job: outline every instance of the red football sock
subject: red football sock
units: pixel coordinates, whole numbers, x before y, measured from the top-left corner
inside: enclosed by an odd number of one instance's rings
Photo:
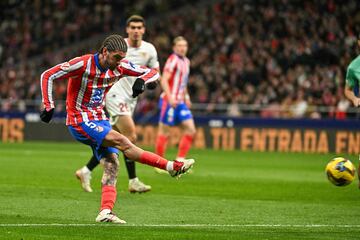
[[[177,157],[179,157],[184,158],[188,152],[191,147],[193,140],[194,137],[192,135],[184,134],[181,139],[179,144],[179,148]]]
[[[167,167],[168,160],[165,159],[160,156],[150,152],[146,151],[144,151],[141,155],[139,160],[141,163],[166,170],[166,165]]]
[[[99,210],[108,209],[112,210],[114,206],[116,199],[117,191],[116,193],[116,188],[115,186],[103,185],[102,188],[101,205],[101,209]]]
[[[156,142],[155,153],[162,157],[164,157],[165,152],[166,150],[168,139],[168,137],[164,135],[158,135],[157,140],[156,138]]]

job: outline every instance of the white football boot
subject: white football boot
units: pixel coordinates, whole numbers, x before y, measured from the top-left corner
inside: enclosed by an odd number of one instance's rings
[[[142,182],[137,178],[135,178],[130,180],[129,181],[129,186],[128,188],[130,193],[143,193],[147,192],[151,190],[151,186],[149,185],[147,185]]]
[[[177,156],[176,161],[183,162],[187,160],[183,157],[178,157]],[[193,169],[189,169],[187,172],[187,174],[189,174],[193,173]]]
[[[76,171],[75,176],[80,180],[81,184],[82,187],[85,192],[93,192],[93,191],[90,184],[91,176],[91,170],[90,172],[87,168],[85,169],[84,169],[85,167],[82,168]]]
[[[113,213],[109,209],[105,209],[101,211],[96,218],[96,222],[108,222],[120,224],[124,224],[127,222],[119,218]]]
[[[182,161],[179,161],[175,160],[173,164],[173,170],[168,171],[170,175],[170,176],[179,178],[182,175],[186,173],[192,168],[195,161],[194,159],[186,159]]]

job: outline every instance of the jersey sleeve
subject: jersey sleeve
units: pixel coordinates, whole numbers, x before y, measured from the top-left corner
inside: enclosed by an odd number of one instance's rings
[[[354,88],[356,81],[356,76],[354,70],[352,68],[348,67],[346,75],[346,85],[350,87],[350,88]]]
[[[53,67],[45,71],[41,75],[40,80],[42,96],[42,101],[44,106],[46,110],[51,110],[49,109],[54,108],[54,104],[52,92],[53,88],[53,81],[59,79],[66,79],[81,74],[82,70],[84,66],[84,62],[82,58],[78,57],[66,62],[64,62]]]
[[[118,66],[120,73],[121,71],[123,75],[137,77],[142,79],[147,83],[153,82],[157,80],[159,77],[159,73],[154,69],[149,68],[144,66],[140,66],[133,63],[127,60],[122,60],[120,65]]]
[[[150,51],[150,58],[147,66],[151,68],[159,68],[159,64],[157,52],[154,46],[152,45],[151,45],[150,49],[149,53]]]
[[[175,55],[171,55],[167,60],[164,67],[163,71],[166,72],[172,73],[174,70],[176,65],[176,61],[177,62],[175,57],[173,56]]]

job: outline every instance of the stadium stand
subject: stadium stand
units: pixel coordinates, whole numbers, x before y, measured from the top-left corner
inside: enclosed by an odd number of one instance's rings
[[[123,32],[124,20],[130,13],[137,12],[149,19],[147,26],[147,39],[157,47],[161,66],[171,50],[171,40],[178,35],[182,35],[189,40],[190,48],[189,57],[192,61],[190,83],[190,90],[193,102],[200,108],[211,113],[220,112],[235,116],[253,114],[264,117],[279,117],[344,118],[349,117],[350,104],[343,96],[343,89],[346,66],[356,55],[356,42],[360,28],[359,2],[352,0],[346,2],[333,0],[291,1],[280,0],[274,1],[241,1],[231,0],[203,2],[197,7],[192,6],[190,1],[181,1],[176,4],[165,1],[135,1],[133,12],[123,12],[120,4],[130,4],[130,0],[117,3],[110,1],[89,1],[56,1],[48,3],[41,1],[26,2],[16,1],[1,19],[0,34],[0,94],[2,111],[19,110],[37,110],[40,96],[38,79],[42,70],[71,57],[89,51],[88,42],[92,43],[105,33],[116,31]],[[143,98],[139,105],[140,109],[151,109],[157,96],[152,92],[148,98]],[[65,82],[56,84],[55,99],[65,99]],[[159,14],[171,9],[178,9],[173,14]],[[64,110],[64,105],[58,104],[58,111]]]

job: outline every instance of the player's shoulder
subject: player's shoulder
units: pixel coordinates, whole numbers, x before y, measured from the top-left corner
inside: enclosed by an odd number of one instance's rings
[[[355,72],[360,72],[360,55],[358,55],[355,59],[354,58],[348,66],[348,70],[357,71]]]
[[[144,40],[142,40],[141,47],[148,50],[155,51],[156,51],[156,50],[155,46],[151,43]]]
[[[142,45],[147,47],[151,47],[155,48],[153,44],[147,41],[143,40],[142,41],[141,45],[142,43]]]
[[[84,54],[86,55],[79,56],[72,59],[70,61],[72,64],[80,62],[86,62],[95,55],[91,54]]]
[[[174,53],[172,53],[168,56],[168,60],[178,60],[178,55]]]
[[[189,63],[190,63],[190,59],[187,57],[185,57],[185,61]]]
[[[81,56],[75,57],[65,62],[61,63],[60,68],[61,70],[66,71],[73,71],[78,69],[84,66],[88,59],[92,57],[92,54],[87,54]]]

